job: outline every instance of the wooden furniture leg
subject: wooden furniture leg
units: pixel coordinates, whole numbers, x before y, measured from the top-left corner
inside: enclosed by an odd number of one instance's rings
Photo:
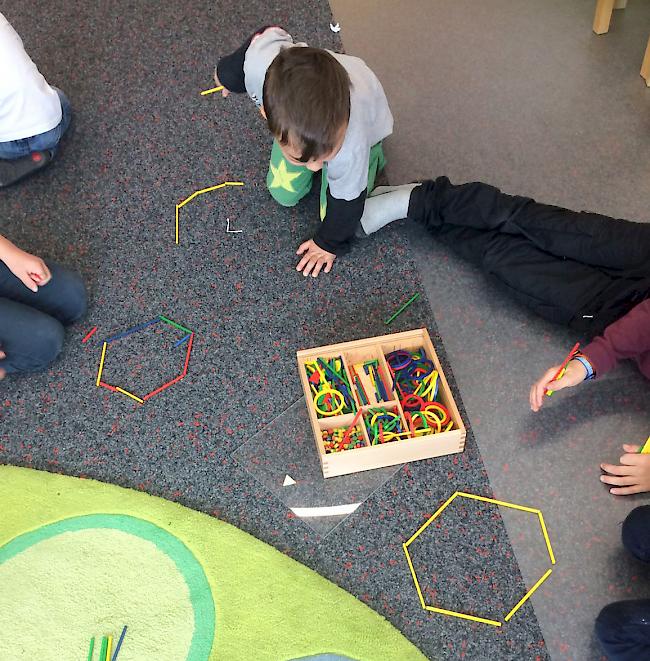
[[[649,38],[642,65],[640,75],[645,79],[646,85],[650,87],[650,40]]]
[[[615,0],[598,0],[597,2],[593,25],[593,31],[597,34],[603,34],[608,32],[609,28]]]

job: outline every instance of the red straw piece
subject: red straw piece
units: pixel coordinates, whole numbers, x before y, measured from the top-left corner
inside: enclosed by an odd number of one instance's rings
[[[554,381],[557,380],[562,371],[578,350],[581,343],[577,342],[567,356],[557,371],[555,375],[552,380]],[[545,395],[550,391],[547,389],[545,389]]]
[[[91,329],[91,331],[82,339],[82,343],[86,343],[90,338],[97,330],[97,326],[96,326]]]
[[[184,368],[182,375],[184,377],[187,373],[190,357],[193,343],[194,333],[192,333],[189,340],[185,363]]]
[[[114,392],[118,392],[116,388],[104,382],[100,381],[99,385],[108,389]]]
[[[342,444],[345,444],[352,430],[353,430],[357,423],[362,412],[361,408],[360,407],[352,423],[349,428],[345,432],[342,440]]]
[[[145,401],[157,394],[184,378],[185,372],[172,380],[162,385],[162,386],[155,390],[142,397],[143,401]]]
[[[384,442],[383,427],[381,421],[379,424],[379,429],[380,443],[383,444]]]

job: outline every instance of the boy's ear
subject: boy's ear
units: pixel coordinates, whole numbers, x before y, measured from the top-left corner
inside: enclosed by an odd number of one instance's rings
[[[267,118],[263,104],[259,106],[259,108],[261,115],[265,118],[263,119],[267,119]]]

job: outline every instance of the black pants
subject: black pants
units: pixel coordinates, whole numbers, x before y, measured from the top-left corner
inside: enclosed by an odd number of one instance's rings
[[[478,182],[454,185],[444,176],[426,181],[412,192],[407,216],[420,223],[459,254],[484,270],[516,299],[546,319],[595,335],[650,295],[650,224],[636,223],[585,212],[577,212],[536,202],[529,198],[507,195],[492,186]]]
[[[650,599],[642,599],[616,602],[608,605],[600,612],[595,625],[597,635],[610,660],[615,661],[639,661],[650,658]],[[650,506],[639,506],[628,515],[623,525],[622,534],[623,543],[627,550],[643,562],[650,562]]]

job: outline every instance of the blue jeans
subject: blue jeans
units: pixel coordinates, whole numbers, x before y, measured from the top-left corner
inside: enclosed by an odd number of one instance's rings
[[[595,627],[597,635],[610,661],[638,661],[642,659],[650,659],[650,599],[617,601],[604,607],[597,618]],[[622,530],[623,544],[627,550],[643,562],[650,562],[650,506],[639,506],[631,511],[624,522]]]
[[[8,373],[33,372],[45,369],[60,353],[64,339],[64,326],[77,320],[86,312],[86,290],[80,276],[56,264],[47,264],[53,278],[35,293],[31,291],[0,261],[0,346],[7,358],[0,360],[0,366]]]
[[[16,140],[4,142],[0,142],[0,159],[16,159],[26,156],[35,151],[51,151],[53,157],[56,152],[60,140],[68,128],[71,118],[71,106],[69,101],[63,92],[57,88],[53,88],[57,93],[61,102],[62,112],[62,118],[59,124],[51,130],[34,136]]]

